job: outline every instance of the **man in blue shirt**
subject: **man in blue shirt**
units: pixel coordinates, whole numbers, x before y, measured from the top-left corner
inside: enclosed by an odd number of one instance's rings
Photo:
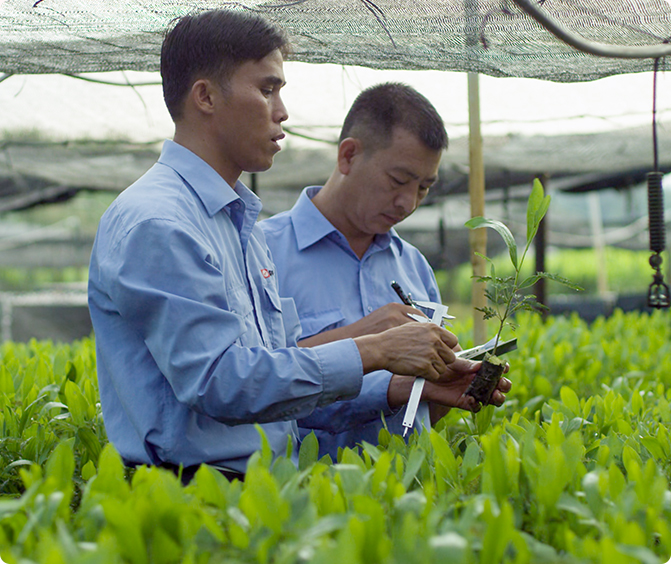
[[[436,180],[442,152],[448,143],[443,121],[431,103],[411,87],[387,82],[365,90],[356,99],[345,120],[340,137],[335,170],[323,187],[313,186],[304,190],[293,208],[261,222],[276,265],[280,295],[294,298],[302,327],[300,346],[312,346],[336,339],[376,333],[411,321],[390,283],[395,280],[414,300],[442,302],[433,272],[424,256],[414,247],[399,237],[393,227],[416,209]],[[414,378],[382,371],[366,377],[360,395],[354,400],[340,402],[318,409],[298,422],[303,436],[313,430],[320,441],[320,453],[336,458],[339,447],[351,447],[364,440],[376,444],[384,416],[390,432],[402,433],[403,407],[407,402]],[[415,428],[428,427],[453,407],[473,410],[479,408],[463,394],[480,364],[461,361],[450,365],[451,378],[439,383],[426,383],[415,423]],[[500,405],[511,383],[503,378],[491,402]]]
[[[261,446],[256,424],[260,424],[275,455],[286,453],[287,442],[297,438],[296,419],[334,401],[356,397],[367,373],[383,368],[440,380],[454,357],[457,338],[446,330],[417,323],[376,335],[342,340],[309,349],[295,347],[299,320],[292,300],[279,298],[276,271],[257,220],[262,204],[239,180],[240,173],[267,170],[277,152],[287,114],[279,93],[284,84],[283,59],[287,43],[284,33],[251,12],[216,10],[180,19],[165,36],[161,54],[161,71],[165,102],[175,124],[174,140],[165,142],[159,161],[141,178],[121,194],[102,217],[91,256],[89,279],[89,304],[96,340],[98,377],[104,421],[109,438],[127,463],[195,468],[205,462],[241,476],[250,455]]]

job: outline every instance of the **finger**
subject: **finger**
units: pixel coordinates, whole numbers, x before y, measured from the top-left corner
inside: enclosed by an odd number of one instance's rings
[[[445,329],[441,327],[441,333],[440,333],[442,341],[451,349],[454,349],[458,344],[458,339],[456,335]]]
[[[441,357],[437,357],[431,361],[431,377],[426,379],[429,379],[433,382],[438,382],[441,380],[441,376],[447,371],[447,365],[445,361]]]
[[[449,369],[453,374],[452,376],[471,374],[477,372],[481,366],[481,362],[476,362],[466,359],[459,358],[455,354],[455,360],[449,365]]]
[[[492,394],[492,395],[488,403],[495,406],[500,407],[504,403],[506,398],[505,395],[498,390],[495,390]]]
[[[435,382],[439,381],[441,374],[445,371],[440,371],[435,368],[432,362],[427,368],[423,376],[426,380],[431,382]]]
[[[497,389],[501,391],[503,393],[507,393],[511,390],[512,386],[512,382],[508,379],[504,377],[502,377],[499,381],[497,385]]]
[[[481,409],[481,404],[476,399],[471,396],[464,395],[462,397],[466,398],[467,402],[465,408],[466,409],[471,412],[476,413]]]
[[[455,362],[457,358],[453,350],[449,347],[445,347],[440,349],[437,351],[440,357],[445,363],[445,370],[447,370],[447,365],[451,365]]]
[[[482,407],[480,403],[474,397],[470,396],[464,394],[461,399],[462,400],[460,408],[474,413],[478,413]]]

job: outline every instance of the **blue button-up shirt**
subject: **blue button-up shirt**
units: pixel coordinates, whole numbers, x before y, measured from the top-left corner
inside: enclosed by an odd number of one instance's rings
[[[89,278],[89,305],[96,341],[98,378],[104,420],[108,436],[122,456],[130,462],[158,464],[164,462],[188,466],[205,462],[244,472],[248,457],[260,447],[260,436],[254,424],[260,423],[275,454],[286,453],[287,441],[297,438],[295,419],[309,415],[316,407],[359,394],[363,376],[361,360],[356,344],[350,339],[309,350],[294,346],[299,327],[293,301],[279,298],[275,265],[270,258],[263,234],[256,221],[261,208],[260,200],[238,181],[233,190],[207,163],[182,146],[167,140],[158,162],[139,180],[120,195],[101,219],[91,258]]]
[[[321,213],[310,200],[320,187],[309,187],[304,190],[293,208],[261,222],[278,271],[280,295],[295,299],[302,330],[302,339],[321,332],[351,324],[378,308],[391,302],[399,302],[398,296],[390,285],[395,279],[415,300],[441,301],[433,271],[424,256],[413,246],[401,239],[393,229],[387,234],[377,235],[361,260],[352,250],[346,239]],[[382,413],[391,433],[402,433],[404,409],[393,411],[387,403],[387,392],[391,376],[386,370],[365,375],[361,393],[355,400],[340,402],[317,410],[310,416],[299,421],[302,435],[314,430],[319,440],[321,454],[329,454],[335,459],[339,447],[352,447],[363,440],[377,444],[378,434],[383,425]],[[427,404],[421,403],[414,427],[430,426]]]

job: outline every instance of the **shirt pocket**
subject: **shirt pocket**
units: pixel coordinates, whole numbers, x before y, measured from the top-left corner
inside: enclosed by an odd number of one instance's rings
[[[242,346],[257,346],[263,343],[257,329],[253,312],[253,307],[246,288],[242,285],[235,286],[231,286],[226,289],[226,298],[229,311],[241,318],[244,327],[243,331],[235,342]]]
[[[302,330],[301,339],[307,338],[323,332],[329,330],[342,326],[345,318],[340,308],[336,308],[328,310],[304,314],[300,316],[300,322]]]
[[[264,290],[266,306],[264,308],[264,321],[269,334],[270,345],[272,349],[286,347],[286,337],[284,325],[282,301],[276,288],[274,285],[264,284],[263,288]]]

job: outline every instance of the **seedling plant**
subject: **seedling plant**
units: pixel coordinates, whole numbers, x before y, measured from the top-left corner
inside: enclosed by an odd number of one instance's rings
[[[480,253],[476,253],[490,264],[490,275],[477,277],[478,281],[485,283],[485,295],[490,305],[475,309],[482,312],[485,319],[498,319],[498,325],[494,347],[491,354],[486,357],[480,370],[466,393],[483,404],[487,404],[504,370],[504,363],[496,355],[504,327],[509,326],[514,330],[516,326],[511,320],[517,312],[521,310],[537,312],[548,308],[539,302],[534,294],[523,291],[532,287],[541,279],[550,279],[577,290],[581,289],[566,279],[554,274],[538,271],[524,279],[521,274],[523,265],[541,222],[549,208],[551,197],[544,194],[543,186],[539,179],[535,179],[527,204],[526,225],[526,242],[521,257],[518,253],[518,248],[513,234],[505,224],[498,220],[481,217],[474,217],[464,224],[471,229],[489,227],[499,233],[505,242],[513,269],[513,275],[502,277],[497,275],[492,259]]]

